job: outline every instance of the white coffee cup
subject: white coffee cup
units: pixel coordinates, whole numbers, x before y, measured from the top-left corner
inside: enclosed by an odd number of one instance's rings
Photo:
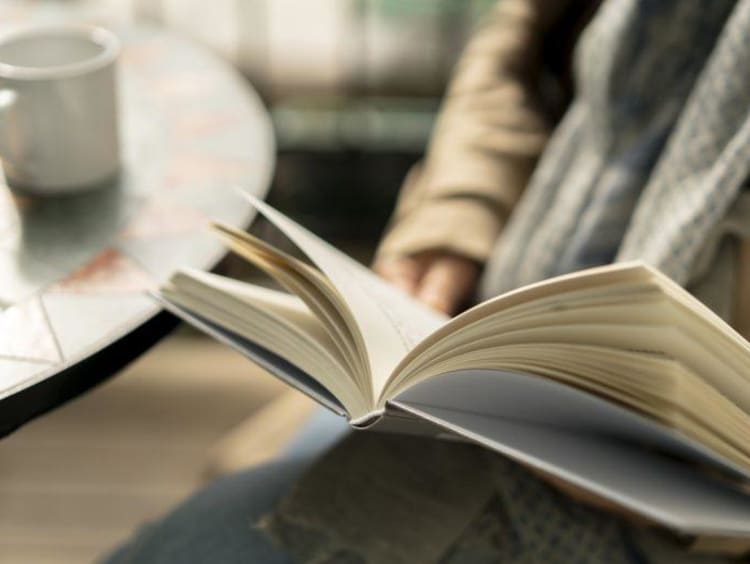
[[[112,32],[97,27],[63,26],[35,28],[0,37],[0,157],[8,186],[15,190],[40,195],[69,193],[112,182],[119,170],[119,151],[116,94],[116,63],[120,50],[120,42]]]

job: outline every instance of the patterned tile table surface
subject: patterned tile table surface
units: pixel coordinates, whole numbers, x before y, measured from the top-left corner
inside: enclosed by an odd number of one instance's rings
[[[254,212],[234,191],[235,185],[263,196],[270,182],[274,159],[273,135],[268,115],[254,91],[231,67],[198,45],[155,28],[113,28],[124,42],[119,71],[119,103],[124,166],[120,179],[112,186],[85,194],[52,199],[19,197],[0,185],[0,435],[23,423],[31,414],[48,409],[68,397],[50,397],[49,393],[35,394],[53,379],[76,378],[76,394],[106,376],[107,363],[100,362],[108,347],[147,325],[161,311],[145,293],[181,265],[212,268],[225,252],[206,227],[211,218],[246,227]],[[25,3],[11,2],[0,8],[0,30],[75,16],[64,11],[20,9]],[[65,395],[65,382],[57,382],[53,395]],[[84,361],[99,354],[95,370]],[[149,335],[150,342],[160,335]]]

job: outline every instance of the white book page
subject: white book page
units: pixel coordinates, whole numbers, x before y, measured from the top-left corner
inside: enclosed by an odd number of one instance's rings
[[[273,224],[289,238],[327,277],[346,302],[359,327],[366,346],[371,370],[374,397],[378,397],[393,370],[403,357],[423,339],[447,321],[447,317],[422,305],[397,288],[385,282],[369,270],[282,214],[250,194],[243,195]]]
[[[237,280],[191,268],[184,268],[173,276],[178,277],[185,277],[187,284],[193,279],[207,286],[220,290],[216,297],[219,302],[223,294],[228,294],[245,303],[252,308],[257,308],[259,303],[270,314],[283,322],[294,331],[301,330],[302,334],[307,335],[315,343],[321,346],[333,356],[343,363],[339,357],[339,353],[331,342],[331,337],[323,325],[310,311],[299,297],[288,293],[241,282]],[[231,302],[227,307],[232,307]]]
[[[190,311],[165,298],[160,294],[153,294],[154,298],[161,303],[163,307],[186,322],[232,348],[267,370],[282,381],[305,394],[328,409],[343,417],[348,417],[346,409],[328,390],[298,368],[280,357],[250,341],[202,318]]]

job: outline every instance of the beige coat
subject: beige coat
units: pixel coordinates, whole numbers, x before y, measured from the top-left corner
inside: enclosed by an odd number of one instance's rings
[[[487,259],[507,218],[521,194],[570,91],[567,78],[572,47],[579,33],[598,5],[596,0],[504,0],[499,2],[469,43],[460,59],[446,94],[426,156],[408,175],[389,228],[378,251],[379,255],[406,255],[428,250],[442,249],[483,262]],[[739,255],[733,323],[745,335],[750,334],[750,244],[745,240],[738,248]]]

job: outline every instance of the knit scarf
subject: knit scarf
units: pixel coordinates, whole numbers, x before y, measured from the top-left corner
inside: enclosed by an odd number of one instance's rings
[[[607,0],[581,36],[575,54],[576,95],[572,104],[554,133],[488,264],[482,293],[487,297],[548,277],[614,261],[642,259],[684,285],[690,283],[696,260],[711,232],[726,215],[750,175],[750,0]]]

